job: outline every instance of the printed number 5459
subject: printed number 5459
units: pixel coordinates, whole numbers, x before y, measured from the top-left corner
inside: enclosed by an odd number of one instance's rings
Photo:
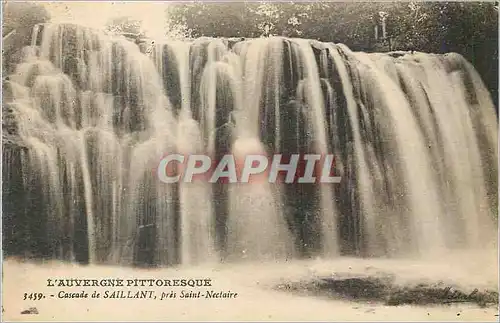
[[[44,297],[43,293],[24,293],[23,301],[24,300],[40,300],[44,298]]]

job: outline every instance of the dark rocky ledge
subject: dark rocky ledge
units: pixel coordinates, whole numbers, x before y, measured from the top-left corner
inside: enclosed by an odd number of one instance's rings
[[[481,307],[485,307],[499,304],[499,296],[498,291],[473,289],[472,291],[465,291],[455,287],[442,283],[428,284],[400,285],[395,283],[394,279],[390,276],[380,277],[358,276],[338,277],[318,278],[312,281],[293,282],[281,284],[275,287],[276,290],[294,293],[294,294],[307,295],[331,299],[379,303],[390,306],[394,306],[407,304],[414,305],[430,305],[434,304],[443,305],[457,303],[464,303],[475,304]]]

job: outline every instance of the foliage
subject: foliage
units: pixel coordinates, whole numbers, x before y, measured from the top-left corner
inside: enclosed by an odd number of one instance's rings
[[[239,36],[243,36],[243,34],[252,35],[256,29],[250,22],[246,13],[246,7],[245,3],[239,2],[229,3],[226,5],[218,5],[214,3],[195,2],[181,5],[174,5],[174,8],[169,12],[169,16],[174,25],[184,25],[192,31],[192,37],[208,36],[213,37],[219,36],[224,37]]]
[[[6,75],[12,72],[21,59],[21,53],[19,50],[19,46],[29,45],[32,34],[32,29],[36,24],[48,22],[50,19],[50,15],[42,5],[31,2],[6,2],[4,5],[2,38],[3,36],[2,61],[3,59],[2,70],[3,74]]]
[[[327,42],[343,43],[354,50],[369,51],[380,50],[380,42],[374,38],[374,27],[380,23],[380,15],[387,16],[387,31],[391,46],[386,46],[384,50],[411,50],[436,53],[457,52],[473,63],[487,84],[496,102],[498,82],[498,5],[493,2],[428,2],[413,1],[409,2],[285,2],[259,2],[207,3],[198,2],[174,5],[168,12],[173,24],[181,25],[192,31],[194,37],[206,36],[213,37],[253,37],[276,35],[316,39]]]
[[[4,4],[3,23],[3,37],[14,30],[26,28],[30,28],[39,23],[44,23],[49,21],[50,15],[42,5],[32,2],[7,2]]]
[[[266,25],[270,30],[269,34],[318,39],[323,41],[344,43],[354,49],[369,49],[373,44],[374,25],[382,12],[388,16],[387,27],[399,50],[411,49],[438,52],[445,50],[450,46],[443,46],[443,41],[454,43],[458,40],[467,43],[470,35],[472,39],[484,37],[486,31],[496,31],[497,15],[493,3],[481,2],[463,3],[433,2],[387,2],[371,3],[367,2],[347,3],[336,2],[286,3],[245,2],[227,3],[208,3],[197,2],[189,4],[175,5],[170,11],[170,17],[175,24],[183,25],[190,29],[195,37],[205,36],[214,37],[257,37],[265,34]],[[456,34],[457,29],[466,33]]]
[[[356,49],[366,48],[372,34],[374,17],[378,14],[379,8],[387,5],[383,3],[324,3],[320,2],[304,3],[263,3],[247,2],[225,3],[204,3],[198,2],[186,5],[176,5],[170,11],[170,17],[175,23],[185,25],[192,30],[195,37],[205,36],[212,37],[258,37],[264,35],[279,35],[291,37],[301,37],[312,38],[324,41],[343,42]]]
[[[193,38],[192,31],[192,30],[188,28],[185,24],[168,24],[168,22],[164,29],[164,34],[163,36],[168,39],[186,39]]]
[[[115,17],[109,20],[107,24],[105,29],[108,33],[115,34],[122,34],[133,35],[137,37],[144,37],[145,35],[142,26],[142,21],[134,19],[128,16],[118,16],[120,17]]]

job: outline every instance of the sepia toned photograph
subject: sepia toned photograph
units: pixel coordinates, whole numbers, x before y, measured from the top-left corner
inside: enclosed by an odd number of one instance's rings
[[[359,321],[464,321],[499,322],[498,195],[498,62],[499,1],[348,1],[178,1],[3,1],[2,9],[2,322],[151,321]]]

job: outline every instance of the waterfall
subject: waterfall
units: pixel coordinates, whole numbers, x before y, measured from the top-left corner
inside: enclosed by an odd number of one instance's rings
[[[4,120],[12,120],[13,128],[3,129],[4,243],[6,254],[80,262],[132,265],[191,265],[221,261],[261,260],[280,261],[301,257],[374,256],[423,256],[495,245],[498,123],[490,96],[473,66],[458,54],[437,55],[422,53],[354,53],[341,44],[277,37],[253,39],[220,39],[202,38],[190,41],[170,41],[143,46],[87,28],[69,24],[36,25],[29,43],[23,49],[23,60],[4,83]],[[341,183],[299,184],[258,182],[229,184],[221,182],[163,183],[155,176],[161,157],[170,154],[207,154],[215,160],[232,153],[239,162],[248,154],[334,154],[336,175],[342,177]]]

